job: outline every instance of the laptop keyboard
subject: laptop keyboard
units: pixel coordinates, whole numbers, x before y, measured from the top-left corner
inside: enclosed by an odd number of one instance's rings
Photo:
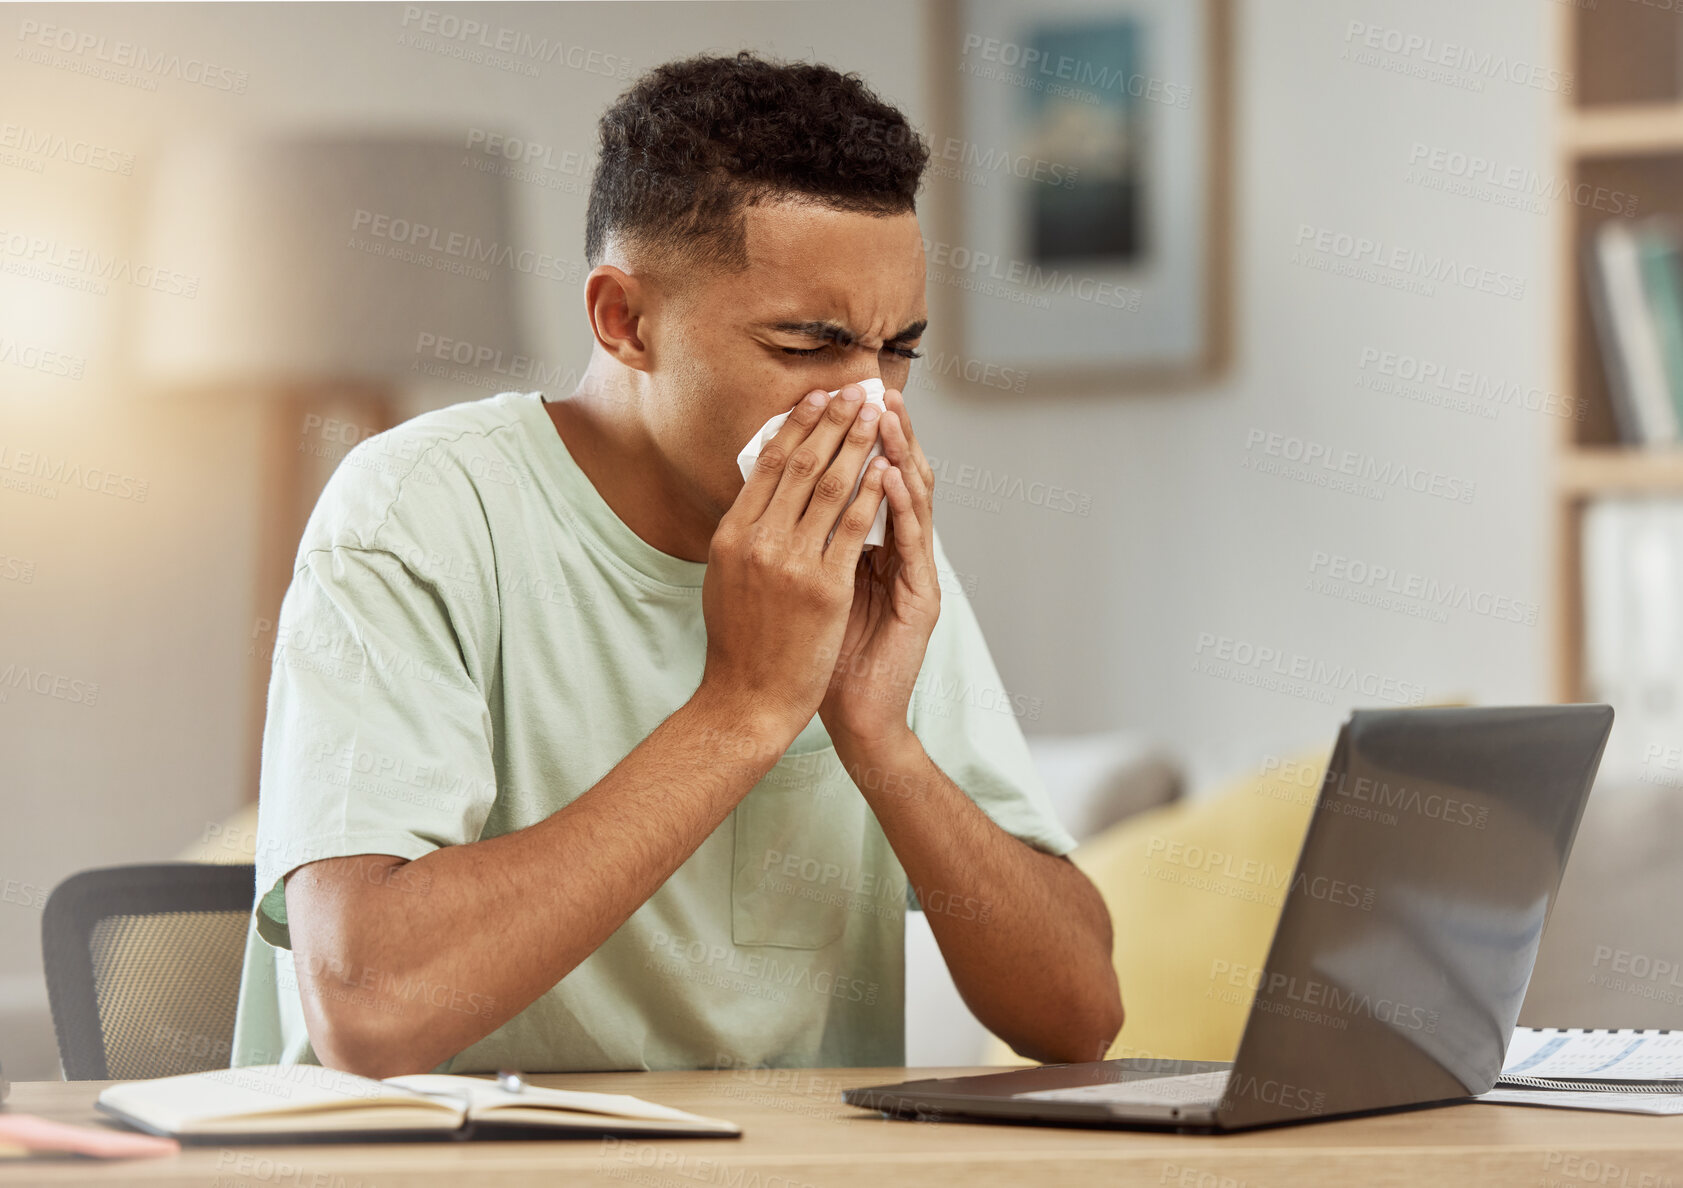
[[[1101,1083],[1013,1094],[1014,1098],[1057,1102],[1129,1105],[1183,1105],[1191,1103],[1212,1104],[1219,1101],[1230,1074],[1227,1069],[1212,1072]]]

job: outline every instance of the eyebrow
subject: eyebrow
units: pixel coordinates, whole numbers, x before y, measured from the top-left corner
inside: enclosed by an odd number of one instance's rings
[[[766,328],[809,338],[835,342],[839,345],[850,346],[857,340],[857,336],[845,326],[830,320],[821,319],[801,321],[782,321],[760,324]],[[885,340],[885,344],[902,342],[922,336],[927,326],[927,320],[923,319],[909,324],[891,337]]]

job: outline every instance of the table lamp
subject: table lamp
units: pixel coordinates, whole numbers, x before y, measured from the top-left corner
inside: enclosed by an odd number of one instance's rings
[[[263,416],[262,508],[254,591],[254,638],[270,641],[253,650],[249,797],[255,798],[273,634],[304,524],[331,470],[355,442],[396,424],[400,399],[416,385],[421,337],[430,334],[510,356],[520,350],[514,278],[522,252],[511,240],[510,194],[499,172],[477,170],[458,139],[436,136],[263,136],[180,143],[161,154],[152,180],[137,258],[178,275],[168,290],[142,293],[132,325],[136,377],[147,389],[261,403]]]

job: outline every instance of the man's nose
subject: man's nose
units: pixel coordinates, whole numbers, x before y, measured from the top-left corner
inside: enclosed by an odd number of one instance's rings
[[[838,391],[849,384],[859,383],[867,379],[875,379],[887,385],[880,373],[880,369],[874,367],[858,373],[851,373],[836,381],[833,389]]]

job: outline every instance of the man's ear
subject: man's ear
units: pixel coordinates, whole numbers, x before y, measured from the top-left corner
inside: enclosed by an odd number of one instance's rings
[[[600,264],[586,277],[585,296],[587,312],[596,340],[608,354],[627,367],[643,371],[650,370],[649,349],[644,337],[644,320],[649,314],[649,296],[643,281],[610,264]]]

